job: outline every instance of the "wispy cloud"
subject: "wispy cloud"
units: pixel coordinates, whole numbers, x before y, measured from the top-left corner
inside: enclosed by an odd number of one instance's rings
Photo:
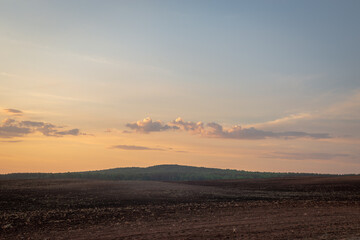
[[[329,118],[337,118],[355,120],[353,119],[360,120],[360,89],[357,89],[344,100],[342,101],[332,105],[324,110],[322,114],[323,115]]]
[[[7,143],[15,143],[22,142],[22,140],[8,140],[6,141],[0,141],[0,142]]]
[[[3,76],[10,78],[17,78],[20,76],[18,75],[6,72],[0,72],[0,75]]]
[[[114,145],[108,148],[113,149],[119,149],[124,150],[137,151],[137,150],[141,151],[145,150],[158,151],[163,151],[179,153],[188,153],[188,151],[182,150],[178,150],[171,147],[150,147],[135,145]]]
[[[338,153],[333,153],[313,152],[308,153],[300,152],[273,152],[262,157],[269,158],[283,159],[294,160],[329,160],[341,158],[351,158],[352,156],[348,154]]]
[[[98,102],[89,99],[75,98],[77,97],[63,96],[50,94],[35,92],[31,92],[33,93],[27,93],[31,96],[42,98],[58,100],[65,101],[83,102]]]
[[[4,109],[4,111],[6,114],[11,115],[19,116],[23,115],[23,112],[21,110],[8,108],[9,109]]]
[[[205,124],[203,122],[199,122],[185,121],[181,118],[177,118],[177,119],[166,124],[159,121],[153,122],[150,118],[146,118],[142,121],[138,121],[134,123],[130,123],[126,124],[127,127],[138,132],[144,133],[164,131],[172,129],[184,131],[189,132],[193,134],[198,134],[205,137],[221,138],[238,139],[255,139],[278,138],[285,138],[289,139],[294,138],[305,138],[322,139],[331,138],[330,134],[324,133],[310,133],[299,131],[290,131],[276,132],[260,130],[253,127],[249,128],[243,128],[238,125],[236,125],[230,128],[225,128],[221,125],[217,123],[213,122]]]
[[[247,128],[253,127],[257,129],[261,129],[271,131],[283,131],[289,129],[306,129],[312,131],[316,130],[329,132],[333,136],[337,136],[341,138],[346,137],[360,137],[360,128],[358,127],[360,124],[360,90],[356,90],[346,96],[343,100],[319,110],[305,113],[300,113],[288,115],[275,120],[261,123],[246,125]]]
[[[264,123],[260,123],[251,125],[248,126],[256,127],[260,127],[276,125],[285,124],[289,122],[293,122],[301,120],[313,118],[314,117],[312,114],[308,113],[300,113],[296,114],[291,114],[291,115],[280,118],[270,121]]]
[[[129,145],[117,145],[110,147],[114,149],[129,150],[150,150],[161,151],[165,151],[165,149],[159,148],[152,148],[143,146]]]

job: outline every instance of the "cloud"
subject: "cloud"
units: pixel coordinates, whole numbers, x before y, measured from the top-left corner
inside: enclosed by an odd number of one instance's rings
[[[147,133],[152,132],[156,132],[163,131],[171,129],[178,129],[178,127],[174,126],[173,127],[166,124],[164,124],[160,121],[155,121],[154,123],[150,117],[148,117],[140,121],[126,124],[127,127],[138,132]]]
[[[71,135],[75,136],[80,135],[80,130],[78,129],[72,129],[70,130],[64,131],[60,131],[56,132],[56,134],[61,135]],[[83,134],[84,136],[84,133]]]
[[[61,127],[53,125],[53,124],[43,122],[29,121],[22,121],[21,120],[20,125],[34,128],[34,130],[42,133],[43,135],[48,136],[58,136],[71,135],[75,136],[80,135],[80,130],[78,129],[74,129],[62,131],[60,131],[56,128],[61,128]]]
[[[270,131],[281,132],[290,129],[298,131],[305,129],[309,132],[318,131],[323,132],[327,132],[333,136],[337,136],[340,138],[346,137],[347,138],[360,138],[360,128],[358,127],[360,124],[360,91],[359,89],[349,93],[348,92],[346,97],[343,97],[341,101],[327,106],[312,112],[292,114],[291,115],[282,117],[272,121],[248,125],[245,127],[252,127],[259,129]]]
[[[167,151],[179,153],[188,153],[188,151],[181,150],[177,150],[170,147],[158,148],[154,148],[142,146],[132,145],[116,145],[109,147],[112,149],[130,150],[144,150],[161,151]]]
[[[46,126],[50,128],[54,128],[55,127],[54,125],[42,122],[30,121],[21,121],[20,124],[28,127],[42,127]]]
[[[360,120],[360,89],[356,89],[358,90],[354,90],[352,94],[349,94],[347,98],[342,101],[339,102],[330,106],[324,111],[323,111],[322,115],[327,117],[328,118],[339,118],[343,120]]]
[[[18,78],[21,76],[18,75],[6,72],[0,72],[0,75],[11,78]]]
[[[260,130],[253,127],[247,128],[243,128],[238,125],[236,125],[230,128],[225,128],[221,125],[217,123],[213,122],[205,124],[202,122],[197,122],[185,121],[181,118],[177,118],[177,119],[166,124],[164,124],[160,121],[152,122],[151,118],[147,118],[141,121],[134,123],[127,124],[126,126],[138,132],[148,133],[154,131],[163,131],[167,130],[172,129],[189,132],[193,134],[197,134],[206,137],[220,138],[239,139],[255,139],[278,138],[284,138],[288,139],[295,138],[303,138],[322,139],[331,138],[330,134],[324,133],[310,133],[299,131],[287,131],[277,132]]]
[[[291,115],[280,118],[270,121],[263,123],[259,123],[251,126],[256,127],[261,127],[274,126],[284,124],[286,124],[290,122],[293,122],[306,119],[310,119],[314,117],[314,116],[309,113],[300,113],[296,114],[291,114]]]
[[[4,119],[0,125],[0,137],[4,138],[19,137],[23,136],[32,132],[32,129],[27,127],[22,127],[16,120],[12,119]]]
[[[252,127],[250,128],[243,128],[237,125],[233,127],[228,129],[224,129],[220,124],[214,123],[209,123],[203,132],[203,135],[210,137],[228,138],[237,139],[254,139],[277,138],[308,138],[319,139],[330,138],[329,134],[323,133],[311,133],[295,131],[276,132],[260,130]]]
[[[186,121],[186,122],[181,118],[179,117],[175,120],[170,122],[169,125],[170,125],[175,129],[180,129],[184,131],[188,131],[195,134],[200,134],[202,133],[204,129],[204,125],[203,122],[196,122]]]
[[[284,159],[293,160],[330,160],[340,158],[351,158],[352,156],[348,154],[330,153],[313,152],[309,153],[305,153],[301,152],[301,153],[296,152],[292,153],[284,152],[272,152],[274,153],[265,156],[263,157],[270,158]]]
[[[18,121],[14,119],[6,118],[8,119],[4,119],[0,125],[0,138],[22,137],[29,134],[37,132],[41,133],[46,136],[56,136],[58,137],[66,135],[71,135],[76,136],[81,135],[85,135],[85,133],[81,133],[79,129],[60,130],[62,127],[52,124],[43,122],[33,121]]]
[[[128,145],[117,145],[110,147],[112,148],[126,150],[152,150],[161,151],[165,151],[165,149],[157,148],[151,148],[142,146]]]
[[[9,115],[12,115],[19,116],[23,115],[23,112],[21,110],[13,109],[4,109],[4,112]]]

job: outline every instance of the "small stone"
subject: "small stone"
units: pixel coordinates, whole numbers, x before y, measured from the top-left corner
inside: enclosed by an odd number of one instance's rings
[[[1,228],[6,229],[11,228],[13,226],[11,224],[7,224],[5,225]]]

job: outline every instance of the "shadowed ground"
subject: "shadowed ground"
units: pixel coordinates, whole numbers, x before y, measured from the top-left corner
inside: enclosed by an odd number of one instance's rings
[[[0,239],[7,239],[161,239],[360,239],[360,176],[347,176],[345,177],[303,177],[245,180],[200,181],[188,182],[117,181],[79,180],[0,180]]]

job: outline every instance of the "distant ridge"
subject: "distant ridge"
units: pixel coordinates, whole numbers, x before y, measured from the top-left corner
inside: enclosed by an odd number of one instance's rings
[[[238,170],[222,169],[177,165],[157,165],[144,168],[137,167],[117,168],[102,170],[78,172],[54,173],[18,173],[4,174],[0,175],[0,179],[91,179],[114,180],[139,180],[162,181],[184,181],[207,180],[232,179],[264,178],[294,176],[333,176],[329,174],[297,173],[286,173],[264,172],[254,172]]]

